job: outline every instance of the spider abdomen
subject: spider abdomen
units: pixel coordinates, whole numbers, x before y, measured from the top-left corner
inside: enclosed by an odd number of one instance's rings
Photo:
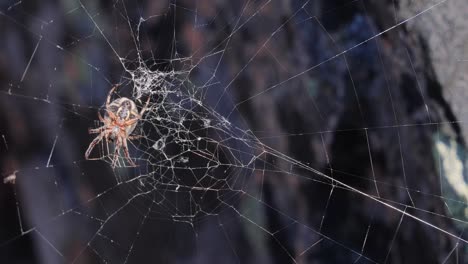
[[[107,110],[112,113],[116,115],[119,124],[124,128],[127,135],[129,135],[133,132],[136,127],[136,123],[129,125],[124,125],[126,121],[133,119],[137,117],[134,113],[138,113],[136,104],[131,100],[125,97],[122,97],[115,100],[110,103]],[[113,131],[113,134],[118,134],[120,131]]]

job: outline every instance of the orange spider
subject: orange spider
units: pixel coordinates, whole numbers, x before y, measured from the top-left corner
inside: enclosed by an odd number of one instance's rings
[[[97,129],[89,129],[90,134],[99,134],[90,144],[85,153],[85,159],[89,161],[89,156],[94,147],[102,140],[106,138],[106,142],[115,142],[114,159],[113,157],[112,167],[115,167],[120,149],[123,148],[125,157],[134,168],[136,164],[131,160],[128,149],[127,140],[137,139],[140,136],[130,136],[136,127],[137,123],[142,117],[148,106],[150,98],[149,96],[146,102],[146,105],[141,109],[140,113],[138,113],[136,104],[128,98],[122,97],[110,102],[112,94],[117,87],[115,85],[109,92],[106,102],[106,114],[103,118],[98,111],[98,119],[105,124]]]

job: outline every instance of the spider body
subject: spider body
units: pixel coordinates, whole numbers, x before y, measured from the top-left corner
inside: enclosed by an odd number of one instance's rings
[[[95,129],[89,129],[89,134],[99,134],[90,144],[85,154],[85,159],[88,160],[92,150],[98,143],[104,139],[115,144],[114,155],[112,165],[114,168],[121,148],[122,147],[125,157],[132,166],[136,166],[134,162],[131,159],[128,150],[127,140],[136,138],[139,136],[131,136],[131,133],[135,130],[137,123],[142,117],[148,106],[150,97],[147,98],[146,104],[139,113],[135,103],[131,100],[129,98],[123,97],[110,101],[113,92],[117,86],[116,86],[111,89],[108,95],[106,102],[106,113],[103,118],[99,112],[98,113],[99,120],[104,124],[100,127]]]
[[[110,141],[115,141],[121,132],[122,126],[118,125],[124,123],[131,119],[138,118],[137,106],[133,101],[125,97],[123,97],[115,100],[110,103],[107,110],[113,113],[115,113],[116,119],[113,125],[113,129],[109,136]],[[135,130],[137,123],[136,121],[134,124],[128,125],[124,127],[125,133],[129,135]],[[108,113],[103,119],[111,119]]]

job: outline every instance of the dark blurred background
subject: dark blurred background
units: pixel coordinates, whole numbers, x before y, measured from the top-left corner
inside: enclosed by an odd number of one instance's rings
[[[468,72],[468,3],[464,0],[428,1],[391,0],[317,0],[231,1],[227,0],[95,1],[2,1],[0,6],[0,172],[4,178],[16,171],[16,184],[0,184],[0,263],[347,263],[467,263],[466,201],[468,197],[465,150]],[[190,69],[190,82],[203,88],[200,99],[235,126],[253,134],[264,144],[304,164],[434,225],[438,230],[306,169],[292,168],[290,163],[271,154],[263,158],[281,170],[239,170],[243,183],[241,192],[223,194],[225,203],[218,203],[219,197],[207,195],[205,202],[216,209],[216,214],[200,213],[187,222],[168,209],[191,199],[192,191],[178,200],[155,191],[144,195],[147,200],[135,199],[135,186],[119,185],[119,178],[131,177],[132,170],[114,170],[105,162],[83,160],[83,155],[93,137],[86,130],[96,124],[96,113],[114,84],[123,82],[128,95],[132,86],[131,77],[123,66],[135,70],[139,53],[149,70],[165,72]]]

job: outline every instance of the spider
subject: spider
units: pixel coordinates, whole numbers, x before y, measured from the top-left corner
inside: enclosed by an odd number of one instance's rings
[[[94,147],[101,141],[104,139],[108,142],[114,142],[115,144],[114,157],[112,163],[112,167],[115,167],[120,149],[123,148],[125,157],[132,166],[135,167],[135,163],[131,160],[128,149],[127,140],[131,140],[141,137],[139,136],[130,136],[136,127],[138,121],[140,120],[147,109],[149,103],[150,97],[146,100],[146,105],[141,109],[140,113],[138,113],[136,104],[131,100],[129,98],[123,97],[116,99],[110,102],[112,94],[118,86],[114,86],[110,91],[107,97],[106,104],[106,114],[103,118],[98,110],[98,118],[104,125],[95,129],[89,129],[89,134],[99,134],[90,144],[85,153],[85,159],[89,161],[89,156]]]

